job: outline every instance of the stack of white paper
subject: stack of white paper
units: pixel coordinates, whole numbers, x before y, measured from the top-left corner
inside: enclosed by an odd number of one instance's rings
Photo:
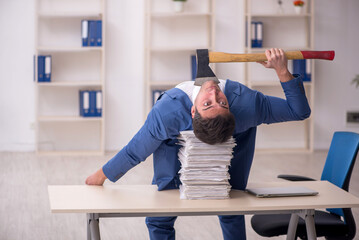
[[[235,142],[233,138],[230,138],[227,142],[219,144],[211,145],[204,143],[195,137],[193,131],[182,131],[178,137],[179,143],[182,147],[179,151],[178,156],[182,166],[179,172],[182,184],[180,187],[180,199],[223,199],[228,198],[231,187],[228,181],[230,177],[228,171],[229,166],[232,158],[233,147],[235,146]]]

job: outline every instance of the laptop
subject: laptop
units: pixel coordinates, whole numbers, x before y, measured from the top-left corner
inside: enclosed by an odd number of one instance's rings
[[[289,187],[273,187],[253,188],[247,188],[246,191],[256,196],[257,197],[263,197],[261,198],[268,197],[280,197],[301,196],[313,196],[318,194],[318,192],[313,190],[306,187],[298,186],[293,186]]]

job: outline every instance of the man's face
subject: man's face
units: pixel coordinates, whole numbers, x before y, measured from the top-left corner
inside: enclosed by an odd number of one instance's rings
[[[225,114],[229,112],[229,108],[227,99],[223,92],[222,92],[217,84],[213,81],[207,81],[202,85],[200,90],[194,103],[191,110],[192,118],[194,117],[196,107],[200,115],[204,118],[213,118],[221,114]]]

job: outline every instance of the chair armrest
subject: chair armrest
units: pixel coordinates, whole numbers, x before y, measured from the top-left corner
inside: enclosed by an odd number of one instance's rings
[[[295,175],[289,175],[281,174],[276,177],[291,181],[316,181],[315,179],[303,176]]]

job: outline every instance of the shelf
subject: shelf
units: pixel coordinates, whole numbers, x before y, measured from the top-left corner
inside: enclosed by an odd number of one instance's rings
[[[104,151],[98,150],[82,150],[64,151],[60,150],[56,151],[44,151],[38,150],[37,154],[41,155],[52,156],[57,156],[61,155],[61,156],[65,155],[70,156],[76,155],[74,156],[80,155],[78,156],[89,155],[94,156],[99,156],[104,154]]]
[[[248,45],[244,46],[245,53],[264,53],[267,49],[276,48],[282,48],[285,52],[290,51],[304,51],[313,50],[314,38],[313,23],[314,17],[313,0],[307,0],[306,3],[309,7],[304,9],[303,14],[296,14],[290,6],[285,10],[287,14],[275,14],[276,9],[273,8],[273,4],[266,4],[270,7],[263,6],[265,1],[245,0],[246,9],[245,16],[246,25],[244,31],[245,41]],[[274,153],[311,152],[313,149],[313,143],[314,127],[312,118],[309,118],[304,121],[297,121],[285,123],[259,126],[257,132],[256,151],[263,153]],[[245,63],[243,78],[246,79],[245,83],[251,88],[259,91],[266,95],[286,99],[280,82],[275,72],[271,72],[258,64],[252,63]],[[262,36],[263,47],[259,48],[251,48],[251,38],[255,29],[250,25],[251,21],[259,21],[263,23]],[[314,72],[314,63],[311,63],[312,82],[304,81],[303,83],[309,102],[313,110],[315,85]],[[292,61],[288,63],[289,71],[293,71]],[[257,12],[253,14],[252,10]]]
[[[185,81],[190,81],[188,80],[184,80],[180,81],[152,81],[150,82],[150,86],[152,89],[158,87],[156,88],[164,87],[162,88],[169,87],[173,87]]]
[[[36,113],[35,117],[36,135],[36,153],[46,155],[104,155],[105,128],[105,108],[106,90],[105,86],[106,78],[105,53],[106,13],[106,0],[83,0],[79,1],[63,0],[35,0],[35,57],[34,65]],[[96,37],[102,37],[102,46],[82,46],[82,33],[83,27],[82,20],[102,20],[101,34],[97,35],[98,32],[96,28]],[[102,117],[80,117],[80,90],[101,91],[101,95],[91,94],[85,99],[90,107],[102,107]],[[38,82],[39,70],[47,69],[42,61],[38,61],[37,57],[42,55],[51,55],[50,68],[51,82]]]
[[[196,53],[196,49],[207,49],[212,52],[215,48],[215,0],[202,0],[192,4],[187,4],[185,8],[182,12],[175,12],[170,1],[164,0],[146,0],[145,18],[146,22],[145,27],[145,72],[144,76],[145,92],[145,115],[147,115],[153,105],[154,99],[154,90],[166,90],[172,88],[185,81],[190,81],[194,70],[195,61],[193,57]]]
[[[41,122],[77,122],[102,121],[102,117],[90,117],[72,116],[38,116],[38,121]]]
[[[191,48],[185,47],[175,47],[171,48],[167,47],[155,48],[150,48],[150,51],[156,53],[156,52],[160,53],[173,52],[193,52],[197,50],[198,49],[211,49],[207,46],[208,47],[203,47],[203,46],[201,47],[196,47]]]
[[[40,46],[36,49],[40,52],[81,52],[98,51],[102,51],[103,49],[104,48],[100,46],[98,47],[70,47],[54,46],[55,47],[48,46]]]
[[[255,87],[264,87],[279,86],[281,85],[279,80],[277,81],[271,81],[267,80],[269,81],[250,81],[249,84],[250,86]],[[311,86],[312,84],[312,82],[305,81],[304,83],[303,81],[304,86]]]
[[[102,17],[102,13],[93,11],[95,12],[39,12],[39,17],[42,18],[100,18]]]
[[[191,12],[175,13],[171,12],[173,13],[162,12],[164,13],[152,13],[151,16],[153,18],[169,18],[186,17],[201,17],[205,16],[206,17],[211,16],[212,13],[206,12],[201,13]]]
[[[270,86],[280,86],[280,84],[279,80],[277,81],[251,81],[250,80],[249,85],[253,87]]]
[[[312,15],[310,14],[246,14],[246,17],[259,18],[291,18],[298,18],[309,17]]]
[[[71,82],[59,81],[57,82],[37,82],[38,86],[45,87],[100,87],[102,86],[102,82],[98,81],[86,81],[88,82],[82,81],[75,81]]]

